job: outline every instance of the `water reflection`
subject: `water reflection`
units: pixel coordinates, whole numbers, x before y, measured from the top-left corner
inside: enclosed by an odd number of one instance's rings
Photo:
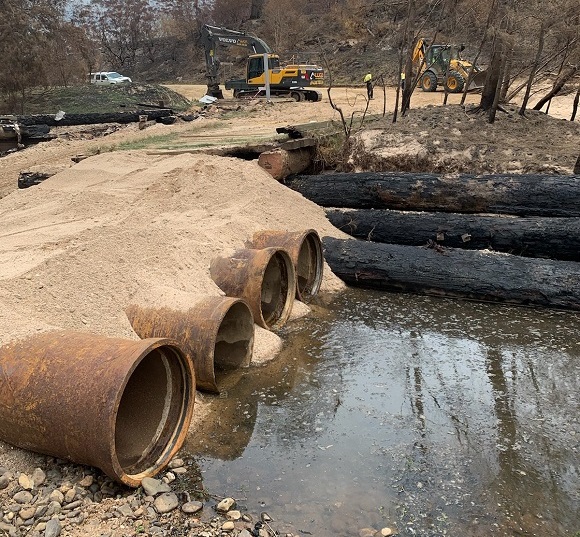
[[[211,456],[199,460],[208,490],[243,496],[250,511],[266,508],[279,521],[288,521],[287,531],[307,531],[317,536],[358,534],[360,527],[396,527],[402,535],[531,535],[560,536],[580,531],[579,449],[580,320],[578,314],[527,309],[351,289],[336,300],[330,311],[290,325],[283,354],[267,367],[249,369],[229,391],[227,400],[214,400],[222,425],[227,414],[229,424],[213,435],[216,446],[236,445],[229,453],[198,450],[200,443],[188,442],[189,451]]]

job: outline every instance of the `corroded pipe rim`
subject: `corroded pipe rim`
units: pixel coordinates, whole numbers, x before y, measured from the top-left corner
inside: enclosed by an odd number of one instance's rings
[[[277,247],[270,247],[259,249],[239,249],[230,256],[213,258],[210,267],[210,274],[215,283],[224,291],[227,296],[242,298],[247,301],[253,314],[255,323],[269,330],[281,327],[287,320],[291,312],[294,298],[296,281],[294,266],[290,255],[285,249]],[[274,268],[274,261],[280,269],[278,280],[280,284],[280,289],[270,289],[270,298],[274,298],[272,294],[280,292],[285,296],[282,302],[273,304],[274,310],[267,314],[264,310],[264,304],[273,302],[266,299],[269,290],[264,284]]]
[[[319,235],[315,229],[307,229],[302,231],[271,230],[256,232],[248,246],[255,248],[278,247],[288,251],[293,262],[296,275],[296,298],[304,302],[309,302],[318,292],[321,286],[324,267],[324,257],[322,245]],[[311,252],[307,261],[308,267],[306,277],[301,278],[302,274],[300,270],[301,254],[307,244]]]
[[[141,343],[135,349],[133,362],[131,367],[126,373],[123,381],[116,393],[113,412],[110,416],[109,426],[113,436],[109,440],[112,469],[118,480],[132,487],[138,487],[144,477],[152,476],[163,470],[181,447],[185,440],[193,412],[195,397],[195,375],[193,365],[190,359],[181,349],[177,342],[168,338],[148,338],[135,343]],[[169,350],[177,358],[184,381],[183,385],[184,391],[181,398],[178,419],[173,427],[173,431],[158,457],[146,468],[136,473],[128,473],[121,465],[117,454],[116,443],[116,430],[119,407],[124,393],[129,381],[143,360],[155,350]]]

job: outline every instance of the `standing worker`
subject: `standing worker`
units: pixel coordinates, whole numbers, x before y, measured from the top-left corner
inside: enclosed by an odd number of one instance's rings
[[[368,100],[373,99],[373,90],[372,77],[371,73],[367,73],[369,74],[366,74],[363,80],[366,83],[367,91]]]

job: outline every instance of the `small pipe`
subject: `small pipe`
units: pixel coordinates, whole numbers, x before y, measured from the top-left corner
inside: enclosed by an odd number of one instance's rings
[[[113,479],[133,487],[139,486],[143,478],[154,476],[165,468],[185,439],[193,412],[195,392],[195,376],[192,363],[172,340],[165,339],[125,340],[78,332],[59,331],[45,333],[0,347],[0,438],[15,446],[99,468]]]
[[[247,303],[242,299],[218,296],[204,297],[187,311],[178,311],[165,308],[142,308],[136,305],[129,306],[126,310],[127,316],[135,332],[142,338],[155,337],[168,337],[178,342],[185,353],[193,361],[198,389],[219,393],[223,379],[233,370],[248,366],[251,360],[254,338],[254,323],[252,313]]]
[[[280,248],[265,248],[263,249],[243,249],[236,252],[230,257],[219,257],[212,260],[210,267],[210,274],[215,283],[229,296],[237,297],[245,299],[249,305],[254,317],[254,321],[260,326],[269,330],[280,328],[287,320],[291,312],[295,293],[296,280],[294,266],[288,252]]]
[[[287,250],[293,262],[296,274],[296,298],[304,302],[309,302],[319,291],[323,275],[323,251],[321,241],[317,232],[313,228],[303,231],[292,232],[282,231],[264,231],[255,233],[250,247],[255,248],[278,247]]]

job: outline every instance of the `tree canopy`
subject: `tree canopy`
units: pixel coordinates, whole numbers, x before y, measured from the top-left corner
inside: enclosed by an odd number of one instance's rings
[[[358,82],[362,72],[371,69],[388,81],[398,85],[401,71],[405,71],[407,82],[416,74],[409,59],[416,41],[421,37],[440,43],[465,43],[467,56],[487,68],[487,77],[481,100],[481,108],[493,114],[501,102],[520,93],[524,96],[522,115],[533,96],[532,84],[549,80],[554,94],[578,78],[580,62],[580,17],[576,0],[554,0],[548,4],[540,0],[494,0],[490,3],[473,0],[283,0],[0,0],[0,50],[4,56],[0,68],[0,90],[5,108],[12,108],[25,100],[26,92],[35,87],[87,83],[89,71],[116,70],[135,78],[144,77],[149,81],[166,81],[177,76],[202,83],[204,70],[199,28],[206,23],[250,32],[262,38],[284,58],[306,51],[326,56],[336,82]],[[410,101],[413,87],[408,83],[402,98]],[[549,95],[541,107],[549,104]]]

